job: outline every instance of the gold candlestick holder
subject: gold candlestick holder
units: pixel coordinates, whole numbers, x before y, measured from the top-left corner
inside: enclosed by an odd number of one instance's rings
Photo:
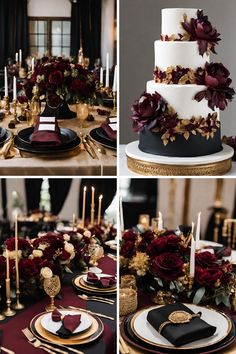
[[[17,104],[18,104],[17,100],[13,100],[13,112],[14,120],[14,124],[18,124],[19,122],[17,118]]]
[[[115,91],[113,91],[113,111],[116,112],[117,108],[117,92]]]
[[[104,93],[109,97],[107,98],[113,98],[113,92],[111,88],[109,87],[104,87],[104,91],[103,89]]]
[[[4,316],[9,317],[13,316],[17,313],[12,309],[11,308],[10,288],[10,278],[9,278],[7,279],[6,280],[6,308],[3,313]]]
[[[5,101],[4,107],[5,113],[6,115],[10,115],[11,111],[10,113],[10,107],[9,96],[4,96],[4,103]]]
[[[20,290],[18,288],[16,291],[16,301],[12,306],[13,309],[16,310],[20,310],[25,308],[25,307],[21,302],[20,304],[19,298],[20,294]]]

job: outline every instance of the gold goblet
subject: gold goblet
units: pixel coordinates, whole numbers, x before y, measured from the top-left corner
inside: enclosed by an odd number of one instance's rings
[[[92,244],[88,246],[88,250],[90,255],[90,265],[97,267],[98,263],[97,261],[101,258],[102,258],[104,254],[104,250],[103,249],[100,245],[96,244]]]
[[[48,296],[50,296],[51,301],[50,304],[45,307],[45,309],[47,312],[52,311],[55,309],[56,309],[56,307],[54,303],[54,299],[55,297],[59,292],[61,288],[61,285],[59,276],[55,275],[53,277],[44,279],[43,285],[44,289],[44,290]]]
[[[83,124],[84,120],[88,117],[89,112],[89,108],[88,104],[84,103],[77,103],[76,108],[77,112],[77,116],[79,119],[80,124],[80,128],[83,128]]]

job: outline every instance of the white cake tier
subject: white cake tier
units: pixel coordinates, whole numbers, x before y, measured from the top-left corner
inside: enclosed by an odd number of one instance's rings
[[[183,15],[186,14],[188,22],[191,18],[196,18],[198,9],[180,8],[171,8],[167,9],[162,9],[162,29],[161,34],[170,36],[174,34],[179,35],[177,34],[182,34],[185,32],[184,31],[180,23],[183,22]]]
[[[206,62],[209,62],[210,58],[209,55],[205,54],[202,57],[199,53],[198,45],[196,41],[192,42],[182,41],[184,42],[174,41],[164,41],[158,40],[154,42],[155,60],[155,67],[157,67],[164,71],[170,66],[175,66],[179,65],[185,68],[196,69],[199,67],[204,67]]]
[[[219,109],[212,111],[208,106],[208,101],[204,99],[198,103],[194,98],[195,95],[207,87],[203,85],[183,85],[161,84],[157,83],[153,80],[147,82],[146,91],[151,94],[158,92],[170,105],[177,113],[180,119],[191,119],[192,116],[199,117],[197,116],[207,117],[209,113],[211,114],[216,112],[219,120]]]

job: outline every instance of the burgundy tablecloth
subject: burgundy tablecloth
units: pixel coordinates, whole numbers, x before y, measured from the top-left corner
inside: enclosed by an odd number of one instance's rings
[[[43,297],[42,300],[34,304],[28,308],[21,311],[15,316],[8,319],[0,323],[0,327],[3,331],[3,341],[2,345],[9,349],[13,350],[17,354],[32,354],[36,353],[41,354],[45,353],[43,350],[34,348],[33,346],[28,343],[21,331],[23,328],[28,327],[32,318],[39,313],[45,311],[45,306],[49,301],[49,297]],[[77,291],[73,288],[71,284],[66,284],[62,286],[62,294],[63,298],[55,301],[56,305],[68,306],[72,305],[77,307],[86,308],[90,310],[105,314],[109,316],[116,317],[116,305],[111,305],[95,302],[87,302],[78,298]],[[88,345],[81,346],[80,349],[86,354],[111,354],[115,353],[116,321],[112,321],[102,318],[105,328],[103,335],[96,341]],[[106,273],[115,274],[116,270],[116,262],[106,256],[99,261],[99,267]]]

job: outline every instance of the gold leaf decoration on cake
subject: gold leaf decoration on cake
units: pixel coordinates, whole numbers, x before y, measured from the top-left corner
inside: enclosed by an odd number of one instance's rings
[[[196,70],[195,70],[189,68],[185,68],[179,65],[175,67],[174,66],[170,66],[164,71],[157,67],[155,68],[153,76],[156,83],[173,84],[178,84],[182,85],[187,84],[203,84],[204,70],[204,69],[200,67]]]

